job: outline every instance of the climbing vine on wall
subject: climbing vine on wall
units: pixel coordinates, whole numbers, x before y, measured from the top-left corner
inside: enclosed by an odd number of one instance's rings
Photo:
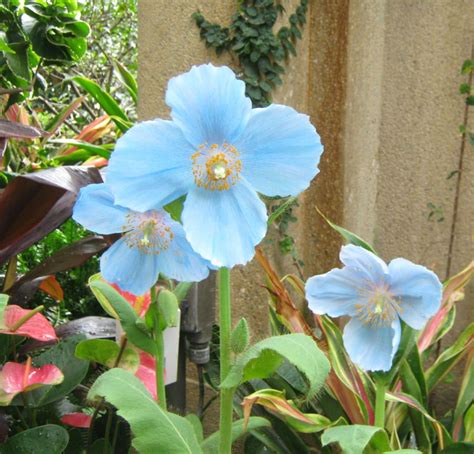
[[[193,18],[200,30],[200,36],[205,41],[206,47],[214,48],[217,55],[227,52],[237,57],[241,71],[241,77],[246,85],[246,93],[251,99],[255,107],[267,106],[272,101],[271,92],[277,86],[282,84],[282,77],[285,72],[285,62],[292,56],[296,56],[296,41],[302,38],[302,28],[305,23],[309,0],[301,0],[293,13],[288,16],[288,22],[277,30],[273,30],[278,17],[285,13],[285,9],[279,0],[238,0],[239,6],[238,10],[231,18],[231,24],[227,27],[210,22],[199,12],[193,13]]]

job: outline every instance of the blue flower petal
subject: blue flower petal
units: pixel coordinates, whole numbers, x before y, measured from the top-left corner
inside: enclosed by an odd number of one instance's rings
[[[308,279],[305,287],[306,291],[306,295],[311,311],[317,314],[326,314],[335,317],[346,315],[353,316],[358,312],[354,304],[364,304],[367,302],[361,296],[359,290],[362,284],[358,276],[348,267],[343,269],[334,269],[325,274],[314,276]]]
[[[174,221],[169,218],[167,222],[172,229],[174,236],[169,248],[156,255],[156,260],[158,271],[170,278],[183,282],[197,282],[206,278],[209,274],[208,261],[204,259],[193,250],[186,238],[183,228],[179,223]]]
[[[237,184],[228,190],[212,191],[196,187],[189,192],[185,202],[182,215],[183,225],[188,240],[196,252],[216,266],[223,267],[232,267],[237,264],[244,264],[251,260],[255,252],[254,248],[263,238],[266,232],[266,207],[255,192],[243,178]]]
[[[242,174],[253,187],[259,192],[269,196],[281,196],[296,195],[306,189],[319,171],[318,166],[323,149],[319,136],[307,116],[299,113],[290,107],[275,104],[265,108],[253,109],[247,125],[241,137],[233,144],[241,154],[242,168]]]
[[[344,328],[343,337],[344,346],[352,361],[364,370],[371,371],[386,371],[390,370],[394,356],[398,348],[400,342],[401,328],[399,319],[397,318],[392,322],[391,326],[378,327],[373,325],[365,324],[357,318],[352,318]]]
[[[369,287],[373,287],[373,284],[380,285],[384,283],[388,277],[388,268],[384,261],[371,252],[362,247],[350,244],[342,247],[340,253],[340,259],[342,263],[348,267],[352,268],[353,271],[358,274],[362,285]]]
[[[442,285],[435,273],[420,265],[415,264],[403,258],[398,258],[391,261],[388,267],[390,274],[390,291],[399,299],[400,309],[399,315],[405,323],[415,329],[422,329],[426,323],[439,309],[442,296]]]
[[[107,172],[107,182],[111,187],[114,194],[116,203],[140,212],[159,208],[185,194],[194,182],[191,157],[193,150],[177,126],[169,121],[155,120],[140,123],[128,130],[118,141],[111,158]]]
[[[146,254],[142,253],[136,248],[130,248],[122,238],[115,243],[101,256],[100,267],[103,278],[109,282],[117,284],[121,289],[132,293],[136,295],[141,295],[148,291],[157,281],[159,270],[157,269],[156,256],[152,254]]]
[[[128,209],[114,204],[114,198],[107,184],[92,184],[85,187],[81,188],[78,198],[73,209],[72,218],[89,230],[101,234],[110,234],[122,232],[122,227],[126,224],[125,217],[129,211]]]
[[[238,80],[232,70],[226,67],[216,67],[211,64],[195,66],[188,72],[173,78],[169,81],[166,97],[166,102],[171,108],[171,115],[176,124],[180,126],[185,136],[195,148],[204,143],[221,145],[225,142],[232,144],[234,140],[243,130],[247,122],[251,109],[251,100],[245,96],[245,85],[243,81]]]

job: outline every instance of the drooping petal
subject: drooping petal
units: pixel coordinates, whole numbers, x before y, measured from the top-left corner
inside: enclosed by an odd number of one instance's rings
[[[238,264],[244,264],[251,260],[255,252],[255,247],[263,238],[266,232],[266,208],[255,192],[243,178],[237,184],[228,190],[218,191],[211,191],[197,187],[192,189],[187,196],[182,214],[183,226],[188,240],[195,251],[218,267],[232,267]]]
[[[233,144],[240,153],[242,164],[242,174],[253,187],[259,192],[269,196],[280,196],[297,195],[308,187],[311,181],[319,171],[317,167],[323,150],[319,136],[307,116],[299,113],[290,107],[274,104],[262,109],[253,109],[248,123],[244,131],[237,141]]]
[[[140,123],[134,126],[129,130],[118,140],[110,161],[107,173],[107,182],[111,187],[117,203],[136,211],[145,211],[156,208],[160,208],[164,205],[173,201],[187,192],[189,187],[194,181],[191,157],[193,149],[186,140],[178,126],[169,121],[157,119]]]
[[[100,184],[92,184],[82,188],[73,210],[73,219],[89,230],[101,234],[110,234],[122,232],[122,228],[126,223],[125,218],[129,210],[126,208],[114,204],[114,197],[108,185],[104,183]]]
[[[350,244],[342,247],[340,253],[340,259],[342,263],[348,267],[352,268],[353,272],[358,274],[362,285],[363,282],[367,288],[375,284],[376,287],[384,283],[388,276],[388,268],[384,261],[371,252],[362,247]]]
[[[379,327],[375,325],[365,324],[357,318],[352,318],[344,328],[343,337],[344,346],[352,361],[364,370],[373,371],[386,371],[390,370],[394,356],[398,348],[400,341],[401,328],[399,318],[394,319],[391,325]]]
[[[171,227],[173,232],[173,238],[168,249],[164,250],[155,256],[157,269],[162,273],[168,277],[183,282],[197,282],[206,278],[209,273],[209,262],[196,253],[191,246],[186,238],[183,227],[177,222],[168,217],[168,223]]]
[[[0,333],[23,336],[33,338],[44,342],[55,341],[57,338],[55,331],[50,322],[41,313],[36,313],[19,327],[13,331],[15,324],[30,313],[33,311],[19,307],[21,306],[13,305],[7,305],[4,311],[3,318],[3,326]]]
[[[92,416],[82,413],[77,412],[63,415],[59,420],[64,424],[72,427],[81,428],[89,428],[91,424],[92,420]]]
[[[442,296],[442,285],[436,274],[421,265],[415,264],[403,258],[398,258],[391,261],[388,267],[390,275],[390,290],[398,300],[400,307],[399,317],[410,326],[415,329],[422,329],[426,323],[439,309]]]
[[[64,377],[60,369],[53,365],[49,364],[36,368],[31,366],[31,358],[24,364],[9,362],[5,364],[0,372],[0,405],[8,405],[17,393],[31,390],[44,385],[53,385],[61,383]]]
[[[101,257],[100,264],[101,273],[104,279],[119,286],[123,290],[139,295],[143,294],[151,288],[156,282],[159,272],[156,265],[155,255],[151,254],[146,254],[142,252],[137,248],[130,247],[123,238],[114,243]]]
[[[179,126],[190,143],[196,148],[204,143],[221,145],[225,142],[232,144],[243,130],[247,122],[251,109],[251,100],[245,96],[245,85],[243,81],[237,79],[233,71],[226,67],[216,67],[211,64],[195,66],[188,72],[170,79],[166,95],[166,103],[171,107],[171,115],[175,123]]]
[[[361,283],[357,275],[348,267],[341,269],[334,269],[325,274],[314,276],[308,279],[306,286],[306,297],[308,301],[310,309],[317,314],[325,314],[334,317],[345,315],[354,316],[357,311],[355,304],[365,304],[366,301],[360,295],[359,290]]]

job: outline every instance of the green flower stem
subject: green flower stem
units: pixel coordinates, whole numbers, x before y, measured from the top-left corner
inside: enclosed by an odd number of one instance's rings
[[[386,385],[384,380],[378,379],[376,377],[375,381],[376,391],[375,414],[375,426],[379,427],[384,429],[385,421],[385,395]]]
[[[160,326],[160,320],[159,311],[157,307],[154,318],[154,336],[157,349],[155,358],[156,360],[156,375],[157,397],[158,403],[163,410],[167,410],[167,408],[164,375],[165,368],[163,331]],[[151,294],[152,304],[157,304],[157,298],[155,286],[151,287]]]
[[[44,309],[44,305],[39,305],[41,306],[38,306],[22,317],[14,324],[10,327],[9,331],[14,332],[18,330],[18,329],[35,315],[40,312]]]
[[[230,277],[230,270],[224,267],[219,269],[219,304],[220,326],[220,382],[222,383],[228,374],[231,366],[231,300]],[[221,389],[220,396],[220,454],[231,454],[232,436],[233,397],[234,391],[229,389]]]

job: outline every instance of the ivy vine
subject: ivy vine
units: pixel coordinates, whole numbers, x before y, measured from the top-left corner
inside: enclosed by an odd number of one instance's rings
[[[296,41],[302,38],[302,28],[305,23],[309,0],[301,0],[293,13],[288,16],[288,25],[282,25],[275,34],[274,27],[278,17],[285,13],[285,9],[279,0],[238,0],[239,6],[238,10],[231,18],[231,23],[229,27],[224,27],[218,24],[209,22],[200,12],[195,12],[192,16],[200,30],[200,37],[205,41],[206,47],[213,48],[218,56],[226,52],[237,56],[242,73],[241,77],[246,85],[246,94],[252,101],[254,107],[264,107],[271,103],[271,92],[277,86],[282,84],[282,77],[285,72],[284,62],[292,56],[296,56]]]

